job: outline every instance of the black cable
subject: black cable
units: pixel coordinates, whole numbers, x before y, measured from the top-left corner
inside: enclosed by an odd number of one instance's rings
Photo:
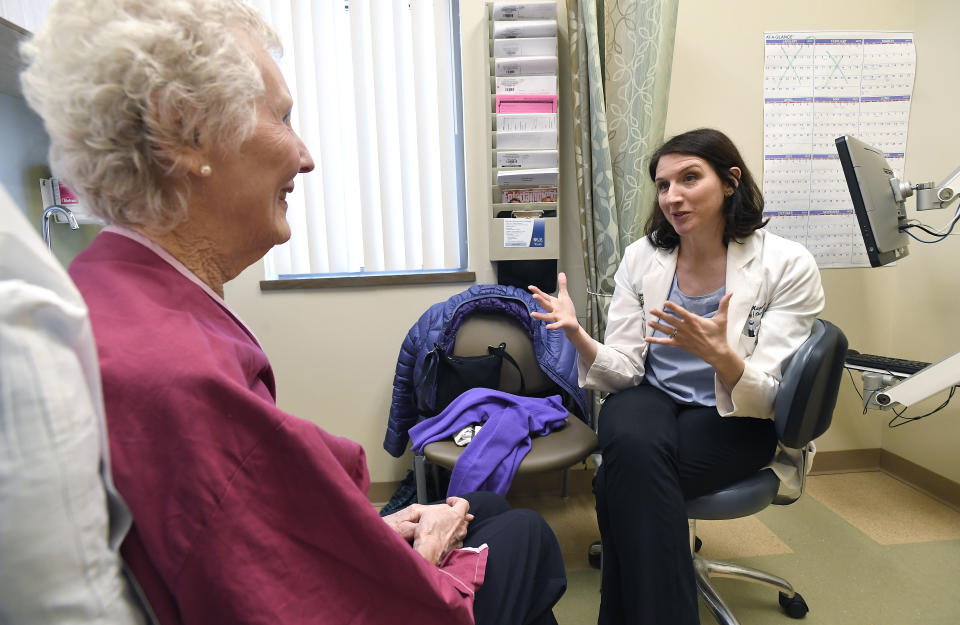
[[[862,402],[863,396],[858,388],[854,379],[852,375],[852,369],[846,369],[852,385],[855,391],[858,395]]]
[[[953,397],[957,387],[953,385],[946,399],[935,409],[925,414],[914,417],[907,417],[903,416],[907,409],[898,412],[894,409],[892,409],[895,415],[888,423],[888,428],[894,428],[922,419],[940,411],[948,405]],[[898,419],[902,420],[899,423],[894,423]]]
[[[860,391],[856,384],[855,380],[853,377],[851,369],[846,369],[852,385],[854,389],[861,401],[863,405],[863,409],[862,414],[866,415],[867,411],[867,403],[864,399],[863,395]]]
[[[910,228],[918,228],[931,235],[932,236],[941,236],[936,231],[932,230],[924,224],[920,223],[908,223],[900,228],[902,232]]]
[[[960,210],[958,210],[950,222],[949,226],[945,232],[931,232],[926,225],[918,223],[907,223],[898,229],[919,242],[928,244],[937,243],[942,241],[951,234],[960,217]],[[929,234],[938,238],[931,241],[924,240],[917,237],[907,230],[912,227],[919,227]]]

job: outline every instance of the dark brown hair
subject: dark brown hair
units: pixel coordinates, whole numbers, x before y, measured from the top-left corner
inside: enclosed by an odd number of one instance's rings
[[[715,129],[701,128],[677,135],[667,141],[652,154],[649,166],[650,179],[655,181],[658,162],[662,156],[670,154],[682,154],[701,158],[711,166],[722,182],[735,191],[724,199],[723,213],[725,218],[723,241],[726,246],[730,240],[739,241],[768,223],[763,218],[763,197],[737,148],[725,134]],[[645,224],[645,233],[656,247],[672,250],[680,243],[679,236],[664,215],[659,205],[659,200],[655,198],[653,208]],[[733,167],[739,168],[741,173],[739,180],[729,171]]]

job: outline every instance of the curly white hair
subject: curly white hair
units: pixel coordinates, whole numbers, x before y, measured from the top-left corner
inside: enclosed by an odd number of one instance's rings
[[[20,79],[27,102],[41,116],[51,140],[49,158],[54,174],[63,178],[92,211],[109,223],[140,226],[166,232],[187,216],[188,199],[183,151],[202,144],[226,150],[235,149],[252,134],[256,123],[256,98],[265,91],[261,73],[238,34],[245,35],[274,54],[282,52],[278,36],[253,9],[240,0],[56,0],[41,31],[20,47],[26,66]]]

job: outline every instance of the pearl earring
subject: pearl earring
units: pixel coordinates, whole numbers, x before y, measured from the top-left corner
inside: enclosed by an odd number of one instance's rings
[[[212,169],[210,165],[205,164],[200,167],[199,174],[204,177],[209,177],[212,173]]]

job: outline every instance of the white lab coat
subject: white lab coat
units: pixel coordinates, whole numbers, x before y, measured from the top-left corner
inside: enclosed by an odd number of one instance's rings
[[[824,298],[819,271],[814,258],[804,246],[759,229],[740,243],[731,241],[727,248],[726,293],[733,293],[728,309],[727,342],[745,362],[744,375],[730,392],[715,378],[717,408],[721,415],[773,418],[773,407],[782,374],[782,363],[807,339],[816,316],[823,310]],[[586,388],[613,393],[637,385],[643,380],[648,344],[643,340],[652,330],[647,324],[652,309],[662,309],[676,270],[677,250],[668,251],[654,247],[646,236],[628,246],[615,276],[615,288],[610,305],[605,339],[589,369],[580,361],[579,383]],[[799,453],[781,447],[771,465],[788,491],[799,489]]]
[[[0,186],[0,622],[21,624],[94,622],[103,624],[142,623],[146,620],[121,571],[119,544],[132,522],[129,513],[113,487],[105,431],[97,354],[87,310],[81,295]]]

